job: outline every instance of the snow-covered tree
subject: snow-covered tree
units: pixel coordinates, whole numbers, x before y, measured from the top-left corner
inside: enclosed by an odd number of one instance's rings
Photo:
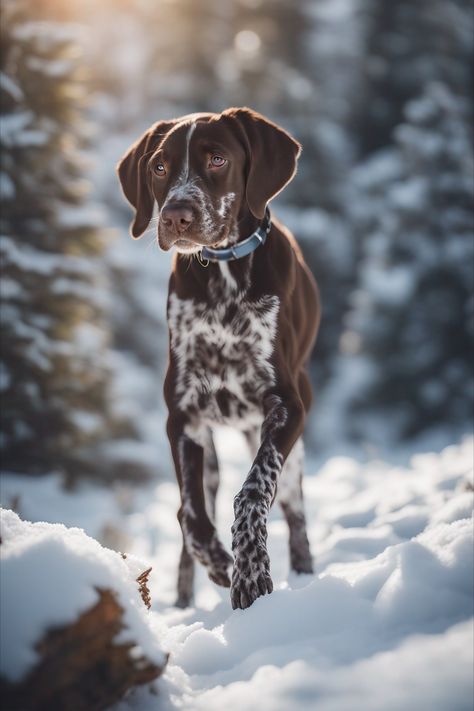
[[[447,85],[454,94],[472,98],[473,6],[471,0],[401,0],[395,2],[375,0],[360,0],[359,9],[363,48],[362,55],[364,79],[360,83],[359,119],[355,126],[362,154],[368,154],[390,143],[393,129],[404,120],[405,105],[408,101],[418,98],[430,82],[436,81]]]
[[[353,399],[352,408],[357,414],[383,411],[396,416],[399,437],[411,436],[433,425],[465,423],[471,416],[473,390],[472,375],[474,299],[473,269],[474,253],[472,201],[473,169],[471,135],[472,115],[470,103],[464,97],[455,95],[442,83],[430,83],[419,98],[407,103],[403,122],[395,129],[395,146],[377,154],[356,170],[355,179],[359,190],[358,229],[362,247],[362,256],[359,268],[359,286],[347,324],[346,341],[365,363],[366,384]],[[361,418],[353,417],[354,431],[360,426]]]
[[[84,94],[73,27],[64,24],[34,20],[33,2],[6,2],[3,9],[1,71],[2,111],[1,117],[2,187],[1,252],[3,273],[1,322],[2,328],[2,462],[4,469],[27,473],[62,471],[69,478],[84,475],[107,476],[113,473],[98,453],[98,443],[111,437],[122,425],[112,421],[107,393],[108,375],[104,321],[105,290],[102,282],[104,235],[92,206],[85,202],[87,186],[81,150],[84,134],[81,121]]]

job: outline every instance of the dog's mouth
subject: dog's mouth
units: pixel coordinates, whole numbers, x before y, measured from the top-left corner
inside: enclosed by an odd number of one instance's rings
[[[180,238],[174,242],[174,246],[178,252],[185,254],[193,253],[199,251],[203,246],[191,240]]]
[[[204,247],[217,247],[222,246],[228,239],[230,230],[228,230],[224,224],[217,230],[217,236],[212,241],[208,240],[205,241],[196,237],[190,235],[187,237],[180,237],[174,240],[173,244],[171,246],[175,248],[178,253],[187,254],[197,253]]]

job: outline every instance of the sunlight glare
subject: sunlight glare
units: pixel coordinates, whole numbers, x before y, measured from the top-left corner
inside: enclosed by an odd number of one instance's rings
[[[238,52],[246,56],[255,56],[260,51],[261,45],[261,40],[258,34],[252,30],[246,30],[239,31],[237,34],[234,41],[235,46]]]

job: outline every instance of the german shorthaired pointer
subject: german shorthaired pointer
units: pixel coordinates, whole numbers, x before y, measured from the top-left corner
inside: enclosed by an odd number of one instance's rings
[[[193,596],[194,557],[206,568],[211,581],[231,588],[232,608],[247,608],[260,596],[272,591],[266,527],[268,512],[277,494],[289,528],[290,567],[300,573],[312,573],[312,561],[306,532],[302,487],[303,446],[302,435],[305,417],[311,401],[311,388],[305,368],[320,322],[317,286],[291,233],[269,215],[267,204],[294,177],[300,146],[286,131],[249,109],[228,109],[221,114],[201,113],[154,124],[127,152],[117,167],[124,194],[136,211],[131,230],[134,239],[142,235],[151,221],[155,200],[158,205],[158,243],[163,250],[176,249],[169,286],[168,317],[170,339],[169,364],[164,390],[169,412],[167,429],[181,494],[181,506],[178,513],[183,539],[178,578],[178,606],[189,606]],[[234,501],[235,520],[232,529],[233,560],[220,541],[215,526],[215,499],[219,481],[218,466],[211,431],[215,424],[233,425],[244,433],[254,458],[250,471]]]

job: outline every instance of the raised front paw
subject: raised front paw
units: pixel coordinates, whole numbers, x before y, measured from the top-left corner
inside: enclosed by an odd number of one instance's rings
[[[270,567],[268,554],[264,546],[256,546],[254,550],[249,557],[236,557],[233,570],[231,590],[231,603],[233,609],[244,609],[250,606],[259,597],[273,591],[273,584],[270,575]]]
[[[226,550],[215,533],[210,540],[204,544],[194,541],[192,544],[193,553],[200,563],[206,567],[209,578],[218,585],[225,587],[230,587],[229,569],[233,562],[233,558]]]

